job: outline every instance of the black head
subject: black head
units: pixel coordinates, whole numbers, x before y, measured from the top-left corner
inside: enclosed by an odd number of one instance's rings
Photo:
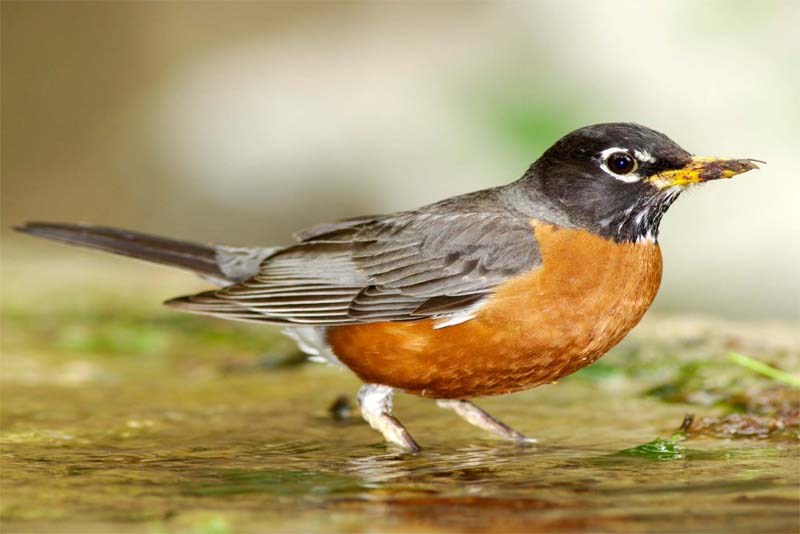
[[[750,160],[724,160],[708,158],[696,158],[663,134],[634,123],[607,123],[585,127],[569,133],[558,141],[535,162],[524,179],[527,187],[535,188],[537,195],[547,199],[573,223],[603,236],[619,241],[655,240],[661,218],[669,206],[689,184],[730,176],[756,167]]]

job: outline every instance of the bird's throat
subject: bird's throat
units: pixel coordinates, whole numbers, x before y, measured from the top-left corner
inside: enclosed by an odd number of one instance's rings
[[[609,215],[599,221],[598,233],[617,242],[655,242],[657,239],[661,220],[664,214],[685,188],[678,186],[659,191],[652,195],[639,198],[636,204],[625,209]]]

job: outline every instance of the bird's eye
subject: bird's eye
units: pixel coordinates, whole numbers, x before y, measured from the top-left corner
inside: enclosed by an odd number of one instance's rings
[[[616,174],[623,175],[633,172],[637,167],[637,162],[631,155],[625,152],[615,152],[606,157],[606,167]]]

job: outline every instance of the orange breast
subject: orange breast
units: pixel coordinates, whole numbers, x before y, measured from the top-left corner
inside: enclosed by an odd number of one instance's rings
[[[436,398],[459,398],[509,393],[556,380],[593,362],[621,340],[639,321],[653,300],[660,283],[662,267],[660,251],[656,243],[615,243],[582,230],[564,229],[531,220],[542,253],[543,265],[503,283],[472,319],[460,324],[434,330],[432,320],[393,323],[386,322],[330,328],[328,340],[335,354],[364,381],[397,387],[419,395]]]

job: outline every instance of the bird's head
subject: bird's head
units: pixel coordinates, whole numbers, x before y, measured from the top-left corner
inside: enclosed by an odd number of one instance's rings
[[[561,138],[534,163],[527,178],[529,183],[575,223],[594,232],[617,241],[652,241],[656,239],[661,218],[675,199],[690,185],[733,176],[757,168],[756,160],[695,157],[663,134],[634,123],[607,123],[585,127],[574,131]]]

